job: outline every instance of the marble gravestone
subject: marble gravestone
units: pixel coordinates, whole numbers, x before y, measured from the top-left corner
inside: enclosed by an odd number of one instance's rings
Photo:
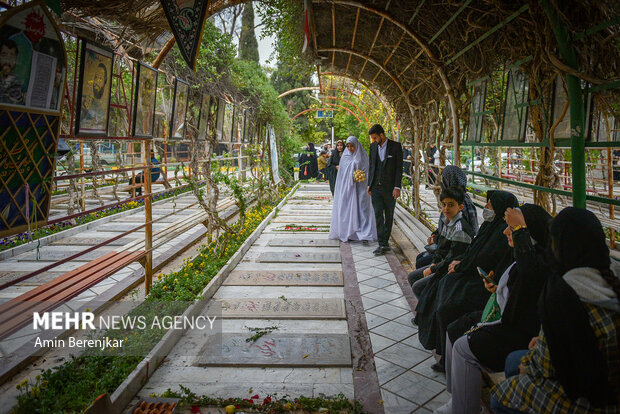
[[[230,273],[222,285],[253,286],[258,286],[262,285],[269,286],[343,286],[343,276],[341,271],[250,271],[252,270],[244,271],[237,270]]]
[[[262,298],[258,299],[226,299],[218,300],[218,305],[221,305],[223,318],[241,318],[298,319],[343,319],[346,317],[343,299],[335,298],[324,299],[274,298]]]
[[[269,246],[278,247],[339,247],[339,240],[323,239],[316,239],[294,238],[276,238],[269,241]]]
[[[351,367],[351,353],[348,335],[344,334],[279,334],[271,333],[261,337],[254,341],[247,341],[253,334],[249,332],[244,334],[238,333],[227,333],[209,336],[198,365],[217,366],[225,366],[229,365],[242,366],[338,366]]]
[[[301,252],[297,253],[293,252],[262,252],[256,261],[260,262],[283,263],[341,263],[341,257],[339,252],[318,252],[314,253],[306,252]]]

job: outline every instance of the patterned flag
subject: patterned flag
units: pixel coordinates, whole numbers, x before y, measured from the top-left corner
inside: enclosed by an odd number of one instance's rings
[[[195,70],[196,59],[200,46],[204,26],[205,16],[209,0],[160,0],[170,26],[182,55],[189,67]]]
[[[309,5],[308,7],[309,0],[305,0],[304,3],[304,42],[302,52],[304,54],[309,44],[310,33],[309,26]]]

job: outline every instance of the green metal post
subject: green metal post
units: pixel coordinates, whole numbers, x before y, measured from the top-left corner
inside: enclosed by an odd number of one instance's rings
[[[579,78],[575,77],[574,75],[566,74],[566,78],[570,108],[571,140],[572,164],[573,206],[582,208],[586,208],[586,186],[585,145],[584,127],[585,121],[582,91]],[[548,0],[540,0],[543,6],[546,14],[550,22],[558,44],[560,55],[568,66],[578,71],[577,60],[567,29],[554,8],[550,4]]]

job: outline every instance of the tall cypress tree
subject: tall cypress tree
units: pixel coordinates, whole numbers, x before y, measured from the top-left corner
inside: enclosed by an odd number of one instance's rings
[[[258,43],[255,35],[254,26],[254,12],[252,2],[245,3],[242,19],[242,25],[239,42],[239,57],[242,59],[259,63]]]

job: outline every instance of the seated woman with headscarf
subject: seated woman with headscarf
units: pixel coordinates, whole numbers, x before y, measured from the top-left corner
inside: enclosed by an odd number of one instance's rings
[[[480,282],[480,277],[477,266],[488,272],[492,271],[496,274],[503,274],[506,268],[513,262],[511,249],[503,235],[506,225],[503,217],[507,208],[519,206],[517,200],[513,194],[503,191],[492,190],[487,192],[487,204],[483,213],[486,222],[481,226],[477,235],[461,259],[453,261],[450,265],[447,273],[434,274],[426,285],[421,293],[416,309],[415,323],[419,326],[419,340],[426,349],[434,350],[441,352],[441,344],[446,332],[441,332],[438,318],[439,314],[442,321],[448,324],[469,312],[483,309],[490,294]]]
[[[611,271],[609,252],[602,227],[596,216],[588,210],[569,207],[560,212],[552,222],[551,233],[553,272],[543,290],[538,305],[541,328],[536,341],[529,353],[521,359],[520,375],[508,378],[492,389],[491,405],[496,413],[516,412],[541,413],[614,413],[620,412],[620,291],[620,279]]]
[[[304,180],[314,178],[316,178],[318,174],[318,165],[317,156],[315,150],[314,143],[308,143],[306,148],[306,152],[301,154],[298,160],[300,169],[299,174],[299,180]]]
[[[496,294],[496,302],[498,318],[491,316],[494,312],[490,312],[487,318],[463,336],[466,330],[470,329],[475,315],[480,323],[480,312],[473,312],[447,326],[446,346],[445,350],[447,389],[452,395],[452,400],[435,412],[440,413],[466,413],[479,414],[481,407],[482,370],[502,371],[507,356],[512,352],[526,347],[531,339],[540,330],[540,322],[537,313],[537,300],[551,271],[547,258],[547,250],[551,217],[541,206],[526,204],[517,209],[508,208],[505,215],[505,220],[508,225],[504,231],[510,246],[513,247],[514,261],[501,276],[496,284],[487,287],[496,291],[489,300]]]
[[[442,191],[447,188],[453,187],[457,187],[461,188],[465,195],[464,204],[462,215],[465,221],[467,221],[476,235],[478,231],[478,221],[476,208],[466,191],[467,178],[464,172],[457,166],[450,165],[445,167],[442,173],[440,184]],[[428,240],[427,250],[419,254],[416,259],[416,270],[410,273],[408,277],[410,285],[422,279],[424,270],[432,264],[434,253],[441,240],[441,236],[443,229],[445,218],[442,211],[438,221],[437,228],[431,235]]]
[[[341,158],[335,188],[329,239],[336,239],[346,242],[350,240],[367,242],[377,240],[376,226],[370,196],[367,191],[367,179],[360,181],[355,179],[355,172],[360,169],[367,176],[369,168],[369,156],[356,137],[350,135],[346,142],[346,147]]]

